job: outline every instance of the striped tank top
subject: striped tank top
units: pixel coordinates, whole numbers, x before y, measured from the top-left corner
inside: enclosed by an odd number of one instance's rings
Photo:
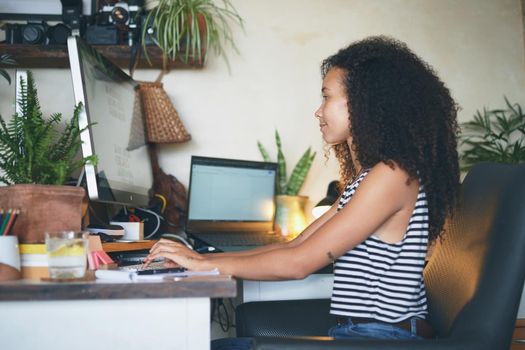
[[[426,318],[427,310],[426,293],[422,274],[427,253],[428,233],[428,206],[423,186],[420,186],[416,203],[403,239],[399,242],[392,244],[384,242],[373,235],[337,259],[334,263],[334,280],[330,310],[331,314],[340,316],[362,318],[370,318],[389,323],[396,323],[412,317]],[[349,201],[363,179],[368,173],[368,169],[354,181],[347,185],[338,205],[338,210],[342,209]]]

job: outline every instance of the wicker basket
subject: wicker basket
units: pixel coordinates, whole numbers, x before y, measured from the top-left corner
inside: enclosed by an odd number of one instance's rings
[[[186,130],[182,123],[176,110],[164,89],[162,83],[158,82],[142,82],[139,86],[146,126],[147,140],[152,143],[182,143],[190,140],[191,136]]]

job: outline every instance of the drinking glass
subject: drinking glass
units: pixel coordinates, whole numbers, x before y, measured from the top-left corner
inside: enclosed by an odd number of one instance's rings
[[[74,279],[83,278],[85,274],[87,265],[87,250],[88,232],[62,231],[64,232],[45,232],[45,241],[48,258],[49,274],[51,279]]]

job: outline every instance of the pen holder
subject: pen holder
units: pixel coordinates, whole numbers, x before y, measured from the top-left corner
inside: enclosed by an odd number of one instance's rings
[[[20,255],[19,256],[18,238],[15,236],[0,236],[0,281],[16,280],[21,278]]]

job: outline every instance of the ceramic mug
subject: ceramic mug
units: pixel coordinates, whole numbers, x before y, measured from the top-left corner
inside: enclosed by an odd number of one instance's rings
[[[15,236],[0,236],[0,281],[13,280],[20,279],[21,277],[20,254],[19,256],[18,238]]]

